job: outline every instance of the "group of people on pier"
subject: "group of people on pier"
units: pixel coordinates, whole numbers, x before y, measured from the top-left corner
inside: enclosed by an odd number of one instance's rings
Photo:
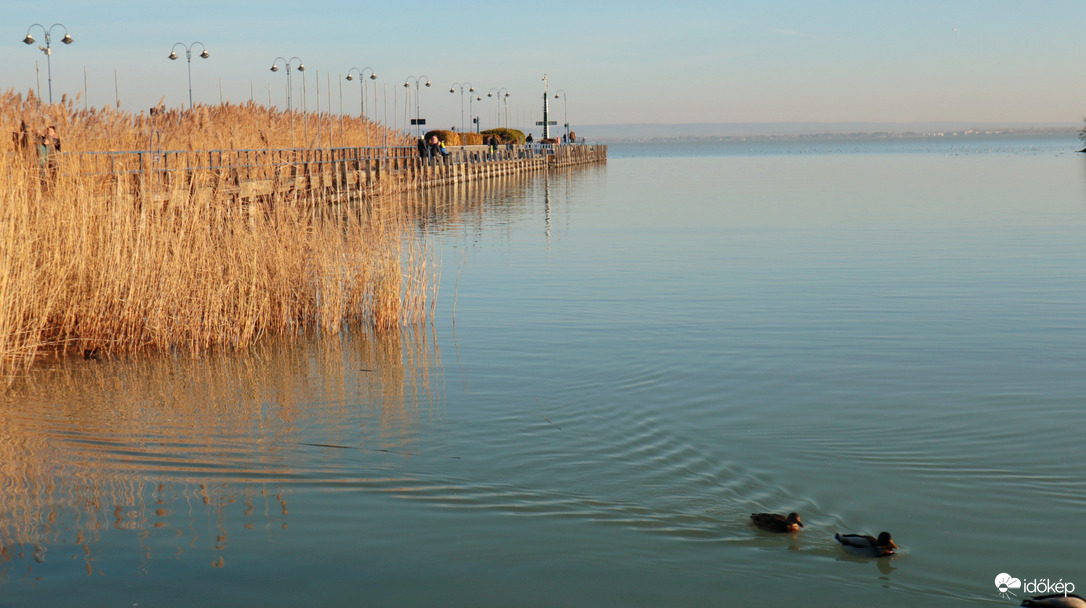
[[[431,134],[428,140],[421,138],[418,139],[417,145],[419,152],[421,158],[438,158],[448,156],[449,153],[444,142],[440,140],[436,134]]]
[[[417,139],[417,145],[419,156],[424,159],[441,158],[447,157],[449,153],[445,143],[435,134],[431,133],[428,137]],[[487,134],[482,141],[490,155],[496,153],[498,146],[503,144],[500,136]],[[564,134],[559,138],[541,139],[539,143],[574,143],[576,139],[576,133],[571,131],[568,135]],[[530,145],[534,143],[533,135],[529,133],[525,139],[525,144]],[[512,143],[505,145],[511,148]]]

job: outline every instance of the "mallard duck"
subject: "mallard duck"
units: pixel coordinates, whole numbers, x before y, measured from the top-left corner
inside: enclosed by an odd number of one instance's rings
[[[1086,608],[1086,599],[1074,594],[1048,594],[1022,600],[1021,606],[1037,608]]]
[[[881,557],[894,554],[897,545],[892,540],[890,533],[884,531],[879,534],[878,538],[867,535],[849,534],[845,535],[835,534],[835,538],[846,551],[854,555],[865,557]]]
[[[752,513],[750,517],[753,523],[758,527],[767,531],[785,533],[797,532],[799,528],[804,526],[797,513],[792,512],[786,516],[773,513]]]

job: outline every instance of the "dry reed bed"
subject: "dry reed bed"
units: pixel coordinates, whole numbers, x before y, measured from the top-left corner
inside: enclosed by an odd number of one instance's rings
[[[8,153],[0,155],[0,348],[0,368],[7,375],[48,352],[102,354],[151,349],[199,353],[215,347],[245,348],[262,335],[298,332],[317,327],[335,331],[350,323],[380,329],[418,322],[426,316],[436,290],[436,276],[427,245],[413,237],[399,212],[375,202],[370,213],[328,214],[296,200],[275,199],[256,207],[198,195],[203,177],[196,175],[185,192],[171,192],[166,204],[116,188],[111,176],[81,176],[65,167],[65,155],[59,155],[57,169],[43,186],[37,152],[14,151],[12,140],[5,138]],[[35,100],[7,94],[0,101],[2,124],[11,132],[32,111],[60,128],[66,151],[78,147],[83,150],[115,150],[137,145],[147,127],[144,118],[108,110],[77,113],[63,104],[35,107]],[[284,115],[258,106],[224,106],[165,117],[180,126],[166,131],[163,140],[183,149],[207,149],[223,142],[245,147],[263,131],[281,139]],[[361,129],[356,146],[374,144]],[[366,123],[378,136],[380,127]]]
[[[322,138],[320,143],[327,147],[329,136],[336,147],[400,146],[414,145],[414,139],[366,119],[315,112],[304,115],[298,111],[289,113],[250,102],[240,104],[198,105],[190,111],[164,110],[153,113],[148,110],[137,114],[109,107],[81,109],[67,97],[57,104],[45,104],[30,91],[24,96],[10,90],[0,93],[0,128],[13,133],[24,120],[32,134],[50,124],[56,126],[64,144],[64,151],[81,152],[155,150],[190,150],[292,148],[291,124],[294,124],[294,147],[307,147],[304,137],[308,123],[309,145],[316,146],[319,132]],[[11,137],[4,137],[0,144],[0,152],[10,152],[13,148]]]

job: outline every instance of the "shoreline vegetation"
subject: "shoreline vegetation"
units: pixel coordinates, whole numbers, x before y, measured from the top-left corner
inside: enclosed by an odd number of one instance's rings
[[[9,91],[0,95],[0,127],[13,135],[0,140],[0,329],[0,373],[9,382],[44,356],[102,357],[146,351],[201,353],[217,348],[244,349],[263,335],[285,335],[319,329],[336,333],[350,326],[378,332],[402,329],[424,321],[433,310],[438,275],[427,243],[410,229],[410,221],[391,201],[367,201],[364,212],[346,205],[322,206],[276,195],[258,204],[231,203],[202,196],[196,185],[179,198],[172,192],[167,204],[155,204],[115,185],[114,175],[65,170],[66,153],[132,150],[199,150],[239,148],[292,147],[291,120],[297,145],[398,146],[413,144],[413,139],[369,120],[318,113],[287,113],[255,104],[200,106],[188,111],[156,111],[137,115],[108,108],[77,110],[69,100],[50,105]],[[62,145],[60,153],[40,154],[35,133],[55,125]],[[21,145],[19,133],[25,122],[31,145]]]

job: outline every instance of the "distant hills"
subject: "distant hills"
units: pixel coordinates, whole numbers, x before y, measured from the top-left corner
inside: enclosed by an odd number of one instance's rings
[[[943,122],[887,123],[859,122],[817,123],[789,122],[739,123],[629,124],[580,125],[573,130],[590,140],[603,142],[704,141],[746,139],[768,139],[792,137],[863,137],[966,136],[970,135],[1007,133],[1030,134],[1075,135],[1082,127],[1082,123],[1067,122],[1039,123],[973,123],[947,121]]]

